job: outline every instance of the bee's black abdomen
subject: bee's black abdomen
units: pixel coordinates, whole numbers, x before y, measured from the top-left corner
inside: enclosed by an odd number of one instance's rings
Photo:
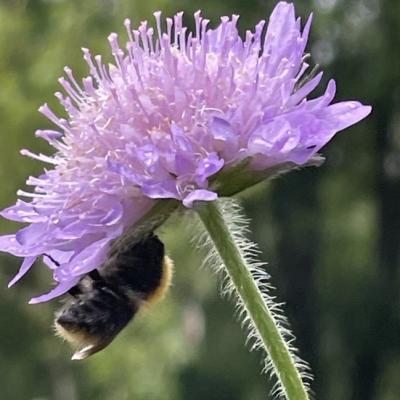
[[[106,288],[95,288],[90,292],[81,294],[78,298],[69,301],[56,318],[56,322],[69,331],[74,332],[80,332],[88,335],[114,337],[119,331],[123,329],[126,325],[133,317],[139,308],[126,299],[114,293],[110,290]]]

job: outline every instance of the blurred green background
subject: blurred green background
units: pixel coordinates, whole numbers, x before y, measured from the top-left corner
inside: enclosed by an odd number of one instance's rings
[[[400,400],[400,354],[399,281],[400,251],[400,2],[396,0],[295,0],[298,15],[304,18],[313,10],[314,22],[309,48],[315,61],[325,70],[325,81],[333,76],[338,82],[338,100],[354,98],[373,105],[374,111],[368,120],[337,136],[323,152],[328,160],[323,167],[300,171],[252,189],[242,196],[247,213],[252,219],[252,237],[260,246],[279,299],[283,300],[303,358],[311,363],[315,377],[313,388],[316,400]],[[245,337],[234,318],[232,304],[218,297],[218,281],[208,270],[199,268],[201,258],[189,249],[183,221],[173,221],[160,232],[176,264],[174,285],[166,300],[141,316],[105,351],[84,362],[70,362],[71,349],[52,335],[52,314],[59,305],[55,302],[32,306],[26,305],[29,298],[50,288],[47,270],[39,265],[15,288],[7,291],[6,284],[18,269],[19,259],[0,253],[0,400],[182,400],[265,400],[270,387],[266,377],[260,375],[261,355],[247,352],[243,345]],[[70,65],[79,77],[87,72],[79,48],[88,47],[95,53],[109,54],[106,37],[112,31],[124,34],[123,19],[128,16],[135,22],[152,18],[152,12],[160,8],[168,16],[183,8],[189,25],[190,15],[199,8],[216,24],[220,15],[241,14],[241,29],[251,28],[259,19],[268,16],[276,2],[269,0],[146,0],[0,0],[0,180],[2,189],[0,209],[15,202],[17,188],[23,187],[27,176],[38,174],[43,166],[18,154],[23,146],[38,151],[50,151],[44,142],[33,138],[34,129],[51,126],[36,110],[45,101],[58,109],[52,93],[60,89],[57,82],[64,65]],[[0,231],[6,233],[16,229],[12,223],[0,221]]]

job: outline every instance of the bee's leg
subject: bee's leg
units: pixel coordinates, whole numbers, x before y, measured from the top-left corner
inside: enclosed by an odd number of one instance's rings
[[[76,297],[80,294],[82,293],[82,292],[79,286],[79,282],[77,285],[71,288],[68,292],[68,293],[74,297]],[[43,256],[45,256],[50,259],[53,263],[55,265],[58,267],[60,266],[60,263],[57,261],[51,256],[49,254],[43,253]]]
[[[49,254],[43,253],[43,256],[45,256],[50,259],[53,263],[54,264],[58,267],[60,266],[60,263],[57,261],[51,256]]]
[[[76,297],[80,294],[82,293],[82,291],[80,287],[80,283],[77,284],[77,285],[71,288],[68,292],[71,296]],[[58,267],[60,266],[60,263],[53,258],[53,257],[48,254],[44,253],[43,255],[50,259],[53,263],[54,264]]]
[[[83,293],[88,291],[88,287],[84,287],[86,286],[81,282],[78,283],[78,284],[71,288],[68,292],[70,295],[76,298],[77,297]],[[103,279],[97,270],[94,270],[90,272],[89,271],[88,275],[91,279],[93,283],[95,286],[104,283]]]
[[[90,278],[91,278],[94,283],[100,283],[104,282],[104,280],[97,269],[90,271],[88,274]]]
[[[82,294],[82,290],[81,289],[80,284],[77,284],[77,285],[71,288],[68,292],[71,296],[75,297],[75,298],[81,294]]]

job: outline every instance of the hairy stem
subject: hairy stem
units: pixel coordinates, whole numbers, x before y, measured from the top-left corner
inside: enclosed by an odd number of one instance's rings
[[[297,370],[296,356],[291,353],[291,346],[285,342],[280,324],[275,319],[270,300],[266,301],[257,284],[240,246],[235,240],[235,235],[230,229],[224,218],[219,202],[203,202],[195,208],[206,229],[219,256],[229,276],[235,290],[240,298],[258,336],[269,358],[270,364],[280,384],[280,392],[289,400],[305,400],[309,399],[306,388],[302,380],[301,373]]]

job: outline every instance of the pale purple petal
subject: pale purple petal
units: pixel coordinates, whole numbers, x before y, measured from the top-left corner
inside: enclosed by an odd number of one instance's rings
[[[35,245],[34,248],[25,247],[19,243],[16,239],[16,235],[10,234],[12,235],[6,235],[0,236],[0,251],[9,253],[16,256],[21,257],[25,257],[39,254]]]
[[[37,258],[36,256],[32,257],[26,257],[23,262],[18,273],[17,274],[9,283],[8,286],[9,288],[19,281],[29,270]]]
[[[36,245],[43,237],[48,229],[48,223],[37,223],[29,226],[18,231],[15,236],[17,241],[21,246],[25,246],[27,247],[31,245]]]
[[[174,173],[177,175],[184,175],[196,169],[197,162],[196,161],[192,152],[180,152],[175,155],[175,166]]]
[[[147,196],[154,199],[163,198],[174,198],[179,199],[179,194],[177,190],[175,181],[171,180],[166,180],[168,181],[164,181],[156,183],[147,183],[142,186],[143,193]]]
[[[291,96],[287,105],[285,106],[294,106],[300,102],[302,100],[317,87],[321,80],[323,75],[323,72],[318,73],[315,77],[305,84]]]
[[[60,296],[64,294],[79,282],[80,278],[81,277],[75,277],[71,279],[70,280],[59,283],[55,288],[46,294],[33,298],[29,301],[29,304],[35,304],[48,301]]]
[[[89,272],[94,269],[105,261],[107,253],[109,249],[109,244],[112,238],[106,238],[99,241],[93,243],[71,259],[68,263],[68,267],[67,274],[57,274],[56,270],[56,277],[58,281],[62,281],[65,279],[69,279],[70,276],[81,276]]]
[[[201,189],[193,191],[190,194],[185,197],[183,201],[184,205],[188,208],[192,208],[195,201],[215,201],[218,197],[217,193],[206,190],[202,190]]]
[[[237,155],[240,137],[231,124],[226,120],[222,118],[217,117],[213,117],[212,121],[210,125],[210,130],[214,139],[214,144],[215,148],[225,159],[227,161],[234,159]]]
[[[1,211],[0,214],[3,217],[10,220],[21,222],[27,222],[31,223],[44,222],[46,221],[46,217],[42,216],[35,211],[31,204],[25,202],[21,200],[17,200],[17,203],[13,206],[7,208]]]
[[[220,158],[216,153],[210,153],[208,156],[200,160],[197,167],[195,172],[196,180],[199,186],[205,185],[209,177],[214,175],[222,169],[224,165],[224,160]]]
[[[270,157],[274,159],[283,157],[298,146],[301,139],[301,133],[299,129],[295,127],[285,118],[277,118],[269,123],[257,127],[250,137],[248,145],[249,155],[261,154]]]
[[[370,114],[372,110],[371,106],[365,106],[358,102],[354,101],[347,101],[345,102],[337,103],[329,106],[324,110],[322,114],[325,119],[330,122],[335,126],[337,131],[345,129],[350,126],[360,121]]]

